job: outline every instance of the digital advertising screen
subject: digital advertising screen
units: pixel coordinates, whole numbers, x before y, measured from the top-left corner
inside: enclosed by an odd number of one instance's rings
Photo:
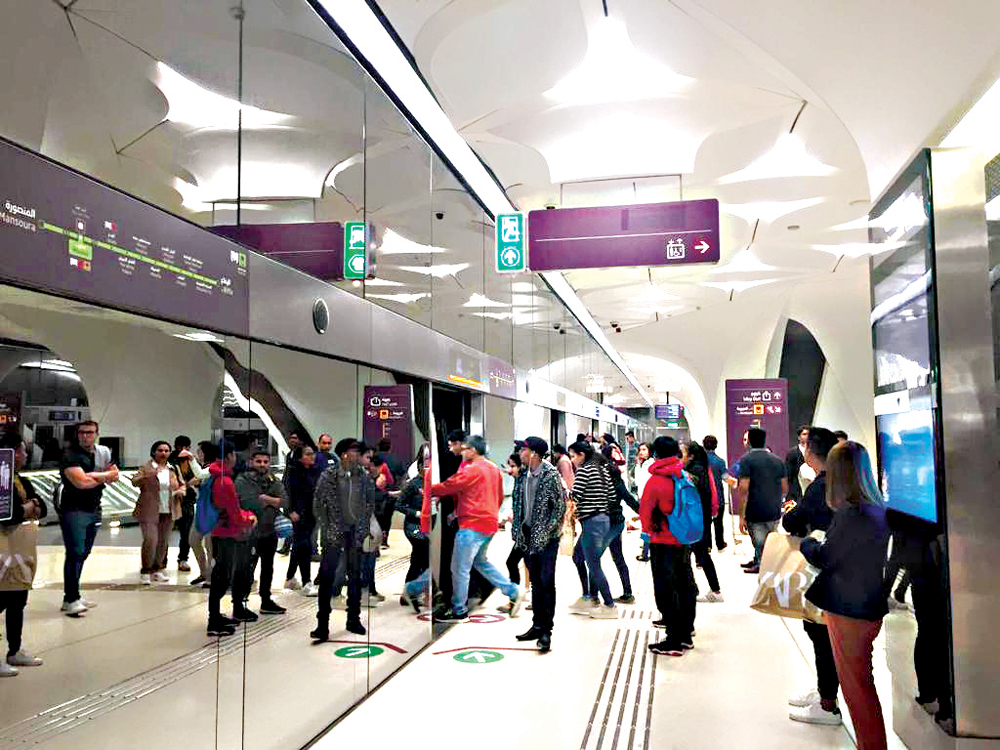
[[[871,319],[875,367],[875,407],[880,488],[889,508],[932,522],[938,520],[936,434],[937,428],[934,279],[931,258],[931,242],[924,175],[917,173],[896,197],[874,211],[870,219],[870,243],[885,245],[885,250],[872,255],[872,308]]]

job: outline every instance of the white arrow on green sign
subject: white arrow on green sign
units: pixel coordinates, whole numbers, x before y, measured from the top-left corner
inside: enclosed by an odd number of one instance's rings
[[[498,273],[518,273],[526,270],[526,254],[527,242],[525,216],[519,212],[510,214],[498,214],[496,218],[496,269]]]
[[[476,663],[480,664],[497,662],[504,658],[503,654],[495,651],[483,650],[474,650],[472,651],[467,651],[456,654],[453,658],[457,661],[469,664]]]
[[[367,232],[365,222],[347,222],[344,226],[344,278],[350,280],[362,280],[366,277],[367,243]]]
[[[374,657],[384,653],[384,649],[378,646],[352,646],[339,649],[335,652],[335,656],[342,658],[355,659],[365,659]]]

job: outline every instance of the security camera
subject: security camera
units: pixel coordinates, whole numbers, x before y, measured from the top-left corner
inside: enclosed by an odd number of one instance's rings
[[[556,206],[553,204],[546,204],[545,207],[546,210],[552,210],[556,209]]]
[[[562,327],[560,323],[555,323],[553,326],[554,330],[559,331],[561,328]]]
[[[439,212],[435,212],[435,218],[439,220],[443,220],[445,215],[443,211],[437,211]]]
[[[611,320],[610,325],[613,328],[618,328],[619,326],[618,322],[612,321]]]

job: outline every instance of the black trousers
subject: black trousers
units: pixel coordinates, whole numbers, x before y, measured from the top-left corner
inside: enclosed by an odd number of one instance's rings
[[[180,536],[179,543],[178,562],[187,562],[189,558],[190,548],[189,536],[193,523],[195,510],[193,506],[189,507],[185,504],[182,508],[182,516],[176,520],[176,527]]]
[[[224,537],[213,536],[211,537],[213,548],[214,566],[212,572],[209,599],[209,619],[216,618],[220,615],[221,601],[228,589],[232,589],[233,609],[238,610],[245,606],[245,602],[249,595],[248,581],[252,579],[250,542]]]
[[[655,602],[666,625],[666,640],[675,643],[690,636],[694,629],[695,611],[697,594],[690,562],[690,552],[687,547],[655,543],[651,543],[650,550]]]
[[[720,591],[720,584],[711,554],[711,532],[707,531],[705,536],[702,540],[691,547],[692,552],[698,565],[700,565],[705,575],[711,591],[716,592]]]
[[[720,505],[718,514],[712,519],[712,523],[715,534],[716,548],[721,551],[725,545],[724,524],[723,520],[724,514],[724,504],[721,497],[720,500]]]
[[[839,688],[839,681],[830,640],[828,629],[825,625],[804,620],[803,625],[805,632],[813,643],[817,676],[817,685],[820,696],[823,700],[836,701],[838,696]]]
[[[360,564],[360,550],[356,545],[356,527],[346,527],[344,534],[344,547],[338,547],[324,543],[319,570],[317,578],[319,587],[317,620],[320,627],[327,627],[332,609],[331,601],[337,570],[342,557],[345,561],[345,569],[347,580],[347,620],[360,621],[360,603],[362,586]]]
[[[257,565],[259,560],[261,570],[259,592],[262,603],[270,601],[272,588],[274,568],[274,559],[276,554],[278,541],[275,533],[254,539],[252,543],[251,560],[243,590],[249,593],[251,589]]]
[[[555,572],[559,546],[558,540],[552,540],[541,552],[527,555],[526,559],[532,584],[532,626],[543,633],[551,634],[553,626],[556,603],[556,593]]]
[[[388,544],[390,531],[395,510],[392,500],[386,502],[381,511],[377,515],[378,522],[383,532],[383,539],[385,544]]]
[[[299,570],[301,573],[303,587],[311,582],[311,569],[312,547],[311,539],[314,523],[301,519],[294,526],[294,534],[292,539],[289,563],[286,579],[292,579]]]
[[[947,641],[947,609],[946,598],[940,570],[934,563],[914,567],[911,571],[911,590],[917,627],[914,649],[914,664],[920,698],[924,701],[938,700],[942,708],[950,712],[949,663],[949,653]]]
[[[527,559],[526,550],[515,545],[511,550],[506,561],[506,565],[511,582],[517,585],[520,585],[521,580],[519,568],[522,561]],[[532,577],[531,573],[529,568],[529,577]]]
[[[427,537],[419,538],[411,536],[407,538],[411,545],[411,552],[408,569],[405,578],[405,582],[409,582],[419,577],[429,566],[430,541]]]
[[[0,591],[0,612],[6,612],[6,636],[8,644],[8,655],[14,655],[21,649],[24,615],[24,610],[27,605],[29,590],[15,590],[13,591]]]

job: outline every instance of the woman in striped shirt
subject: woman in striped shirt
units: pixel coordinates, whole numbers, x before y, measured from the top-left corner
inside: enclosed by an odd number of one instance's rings
[[[571,613],[588,615],[596,619],[618,619],[618,613],[608,582],[601,568],[600,559],[608,545],[610,528],[609,504],[617,501],[614,488],[603,457],[595,452],[592,445],[581,441],[569,446],[569,455],[577,469],[572,490],[572,494],[576,509],[576,515],[582,526],[582,534],[579,545],[585,561],[590,583],[594,585],[603,601],[603,605],[588,596],[592,586],[584,585],[584,596],[570,608]]]

